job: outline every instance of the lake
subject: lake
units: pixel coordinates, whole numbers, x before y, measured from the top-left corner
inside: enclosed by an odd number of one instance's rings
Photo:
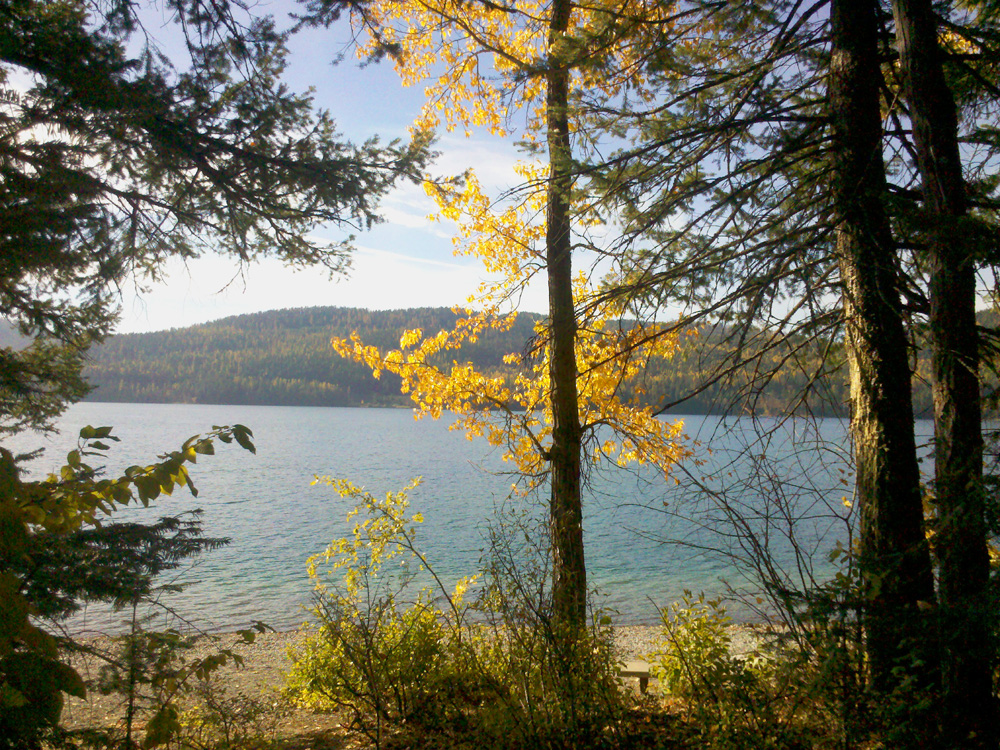
[[[150,507],[120,512],[121,519],[150,519],[202,507],[206,535],[232,538],[230,546],[205,554],[175,573],[188,588],[163,600],[176,612],[207,630],[234,629],[258,618],[278,629],[292,628],[305,621],[312,588],[306,573],[306,559],[346,532],[349,504],[328,487],[310,485],[315,475],[345,477],[379,495],[405,486],[413,477],[423,476],[422,486],[411,495],[411,507],[427,519],[418,529],[418,545],[440,574],[449,581],[476,571],[487,542],[487,521],[519,512],[538,517],[547,501],[529,498],[506,502],[511,481],[497,453],[485,442],[448,429],[448,421],[415,420],[409,410],[393,409],[89,403],[74,404],[61,419],[57,436],[18,435],[13,442],[20,450],[46,445],[46,455],[31,466],[35,474],[54,468],[71,448],[82,425],[113,425],[122,442],[113,446],[106,463],[112,472],[178,447],[188,437],[217,425],[241,423],[253,429],[257,455],[226,445],[190,469],[201,496],[193,499],[184,489]],[[654,623],[658,609],[677,599],[685,589],[714,596],[746,586],[746,568],[739,563],[746,540],[733,535],[726,507],[738,508],[745,528],[765,534],[775,559],[793,571],[802,568],[782,529],[792,528],[817,577],[830,574],[826,554],[850,535],[850,476],[845,421],[830,419],[807,423],[687,416],[684,429],[697,453],[668,480],[650,471],[606,470],[594,473],[587,481],[584,528],[589,581],[598,604],[614,611],[617,624]],[[117,630],[125,616],[94,605],[70,624],[75,632]],[[737,618],[753,618],[746,606],[732,605]]]

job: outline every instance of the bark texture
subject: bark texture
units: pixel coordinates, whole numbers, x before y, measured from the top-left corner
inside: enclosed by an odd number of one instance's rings
[[[550,172],[547,191],[546,252],[551,338],[549,374],[552,400],[553,430],[549,459],[551,476],[550,514],[553,562],[553,613],[555,628],[568,634],[582,633],[586,625],[586,572],[583,541],[581,486],[581,426],[579,418],[575,345],[576,337],[576,312],[573,298],[570,205],[573,176],[568,111],[569,70],[560,54],[563,33],[567,30],[572,6],[569,0],[555,0],[552,5],[549,33],[550,68],[547,74],[547,140]]]
[[[978,372],[978,342],[975,317],[976,283],[974,259],[962,225],[968,210],[958,143],[958,121],[954,97],[944,76],[935,15],[930,0],[892,0],[905,99],[912,126],[925,210],[931,227],[926,236],[927,259],[930,276],[930,329],[936,442],[934,490],[938,524],[935,546],[939,564],[940,613],[943,639],[943,678],[948,704],[943,714],[951,738],[966,747],[994,747],[997,741],[996,708],[992,694],[992,671],[996,659],[991,647],[988,587],[989,563],[984,512],[981,412]]]
[[[834,195],[837,226],[837,254],[842,278],[844,311],[851,382],[852,417],[851,424],[857,476],[856,489],[861,516],[860,566],[865,596],[864,612],[866,643],[873,687],[878,694],[889,695],[906,680],[917,680],[917,686],[934,689],[934,634],[922,612],[935,596],[930,552],[924,533],[922,499],[915,444],[908,345],[899,292],[899,275],[895,245],[884,203],[887,193],[880,117],[877,0],[833,0],[831,7],[832,37],[829,97],[834,159]],[[927,737],[917,717],[908,717],[917,736]]]

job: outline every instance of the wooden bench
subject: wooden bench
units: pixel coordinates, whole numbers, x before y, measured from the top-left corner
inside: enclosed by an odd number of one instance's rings
[[[630,660],[621,663],[619,667],[619,676],[623,678],[638,678],[640,691],[643,695],[647,690],[650,677],[650,666],[648,662],[641,660]]]

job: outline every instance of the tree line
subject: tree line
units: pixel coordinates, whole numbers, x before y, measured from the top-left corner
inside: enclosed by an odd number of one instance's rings
[[[459,315],[449,308],[427,308],[387,311],[326,307],[271,311],[230,317],[209,323],[159,332],[115,335],[91,349],[83,375],[93,388],[87,400],[116,402],[211,403],[311,406],[412,406],[411,399],[400,391],[400,377],[389,372],[375,379],[369,368],[337,356],[330,346],[330,337],[357,334],[365,341],[387,350],[396,346],[405,330],[420,329],[430,334],[453,328]],[[730,395],[720,386],[690,397],[701,375],[715,363],[698,354],[703,340],[695,335],[680,354],[670,359],[655,357],[641,375],[624,385],[625,395],[653,405],[670,405],[669,412],[703,414],[733,411]],[[467,342],[448,359],[474,365],[477,370],[514,377],[518,368],[504,362],[504,356],[527,350],[543,317],[533,313],[519,313],[513,326],[505,330],[488,330],[475,343]],[[788,365],[753,400],[740,406],[749,413],[778,414],[805,385],[805,374]],[[846,394],[843,376],[833,373],[824,384],[826,398],[815,400],[818,414],[846,416]],[[712,356],[719,356],[710,347],[705,350]]]
[[[271,311],[228,317],[213,322],[159,332],[114,335],[90,350],[83,376],[93,389],[86,398],[95,401],[151,403],[210,403],[301,406],[411,406],[411,399],[400,391],[400,377],[388,372],[375,379],[369,368],[337,356],[329,346],[330,337],[357,333],[362,339],[388,350],[397,345],[404,330],[416,329],[431,332],[453,328],[458,315],[450,308],[426,308],[386,311],[330,307],[317,307]],[[727,336],[723,326],[689,337],[684,347],[671,358],[654,357],[641,375],[624,384],[626,397],[663,408],[665,414],[710,414],[739,413],[771,416],[783,413],[810,386],[816,393],[800,410],[820,416],[849,417],[846,374],[836,368],[836,359],[819,383],[811,383],[813,367],[772,352],[771,359],[786,361],[773,369],[766,384],[748,396],[740,381],[698,390],[706,374],[715,371],[724,355],[714,344]],[[505,331],[491,330],[474,343],[465,343],[452,359],[471,363],[479,370],[513,376],[517,369],[503,361],[504,355],[526,351],[543,316],[535,313],[518,313],[515,325]],[[927,376],[928,352],[920,350],[913,383],[916,418],[930,418],[932,402]],[[989,327],[997,316],[984,311],[978,316],[982,325]],[[810,356],[814,364],[827,352],[818,345]],[[737,381],[751,379],[749,363]],[[617,324],[626,327],[635,323],[627,320]]]

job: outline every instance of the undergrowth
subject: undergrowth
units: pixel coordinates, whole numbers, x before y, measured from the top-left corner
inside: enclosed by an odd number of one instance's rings
[[[720,601],[690,594],[661,612],[660,639],[647,658],[654,683],[648,695],[626,688],[620,676],[611,617],[597,612],[585,632],[559,632],[550,615],[546,545],[541,530],[509,517],[493,531],[481,573],[447,587],[415,543],[420,515],[409,511],[408,489],[379,498],[345,481],[330,482],[354,503],[351,532],[309,561],[315,592],[312,610],[316,623],[292,655],[293,664],[282,701],[268,701],[244,694],[227,695],[213,681],[213,668],[235,655],[225,651],[202,662],[185,659],[191,641],[179,635],[136,632],[126,637],[124,656],[104,674],[104,687],[127,693],[130,707],[145,701],[152,716],[142,736],[124,733],[63,738],[63,747],[127,748],[160,746],[177,750],[340,748],[474,748],[478,750],[644,748],[704,750],[846,750],[882,747],[876,727],[889,706],[873,704],[866,689],[854,580],[842,575],[788,607],[796,626],[762,635],[748,653],[734,653],[733,624]],[[333,739],[283,737],[278,726],[293,706],[299,710],[333,712],[346,732]]]
[[[720,603],[689,595],[664,613],[661,643],[648,657],[658,688],[648,697],[623,689],[610,618],[597,614],[586,633],[557,632],[548,611],[545,543],[537,543],[539,529],[511,528],[511,521],[494,532],[482,574],[446,588],[415,542],[420,516],[409,512],[408,489],[379,498],[344,481],[329,480],[340,493],[355,502],[352,533],[309,562],[316,589],[313,612],[318,624],[295,654],[287,691],[303,706],[343,712],[353,730],[376,748],[420,744],[486,748],[700,747],[713,750],[846,747],[838,699],[824,670],[846,662],[835,653],[840,646],[823,638],[819,627],[810,641],[766,642],[750,654],[733,655],[730,621]]]

